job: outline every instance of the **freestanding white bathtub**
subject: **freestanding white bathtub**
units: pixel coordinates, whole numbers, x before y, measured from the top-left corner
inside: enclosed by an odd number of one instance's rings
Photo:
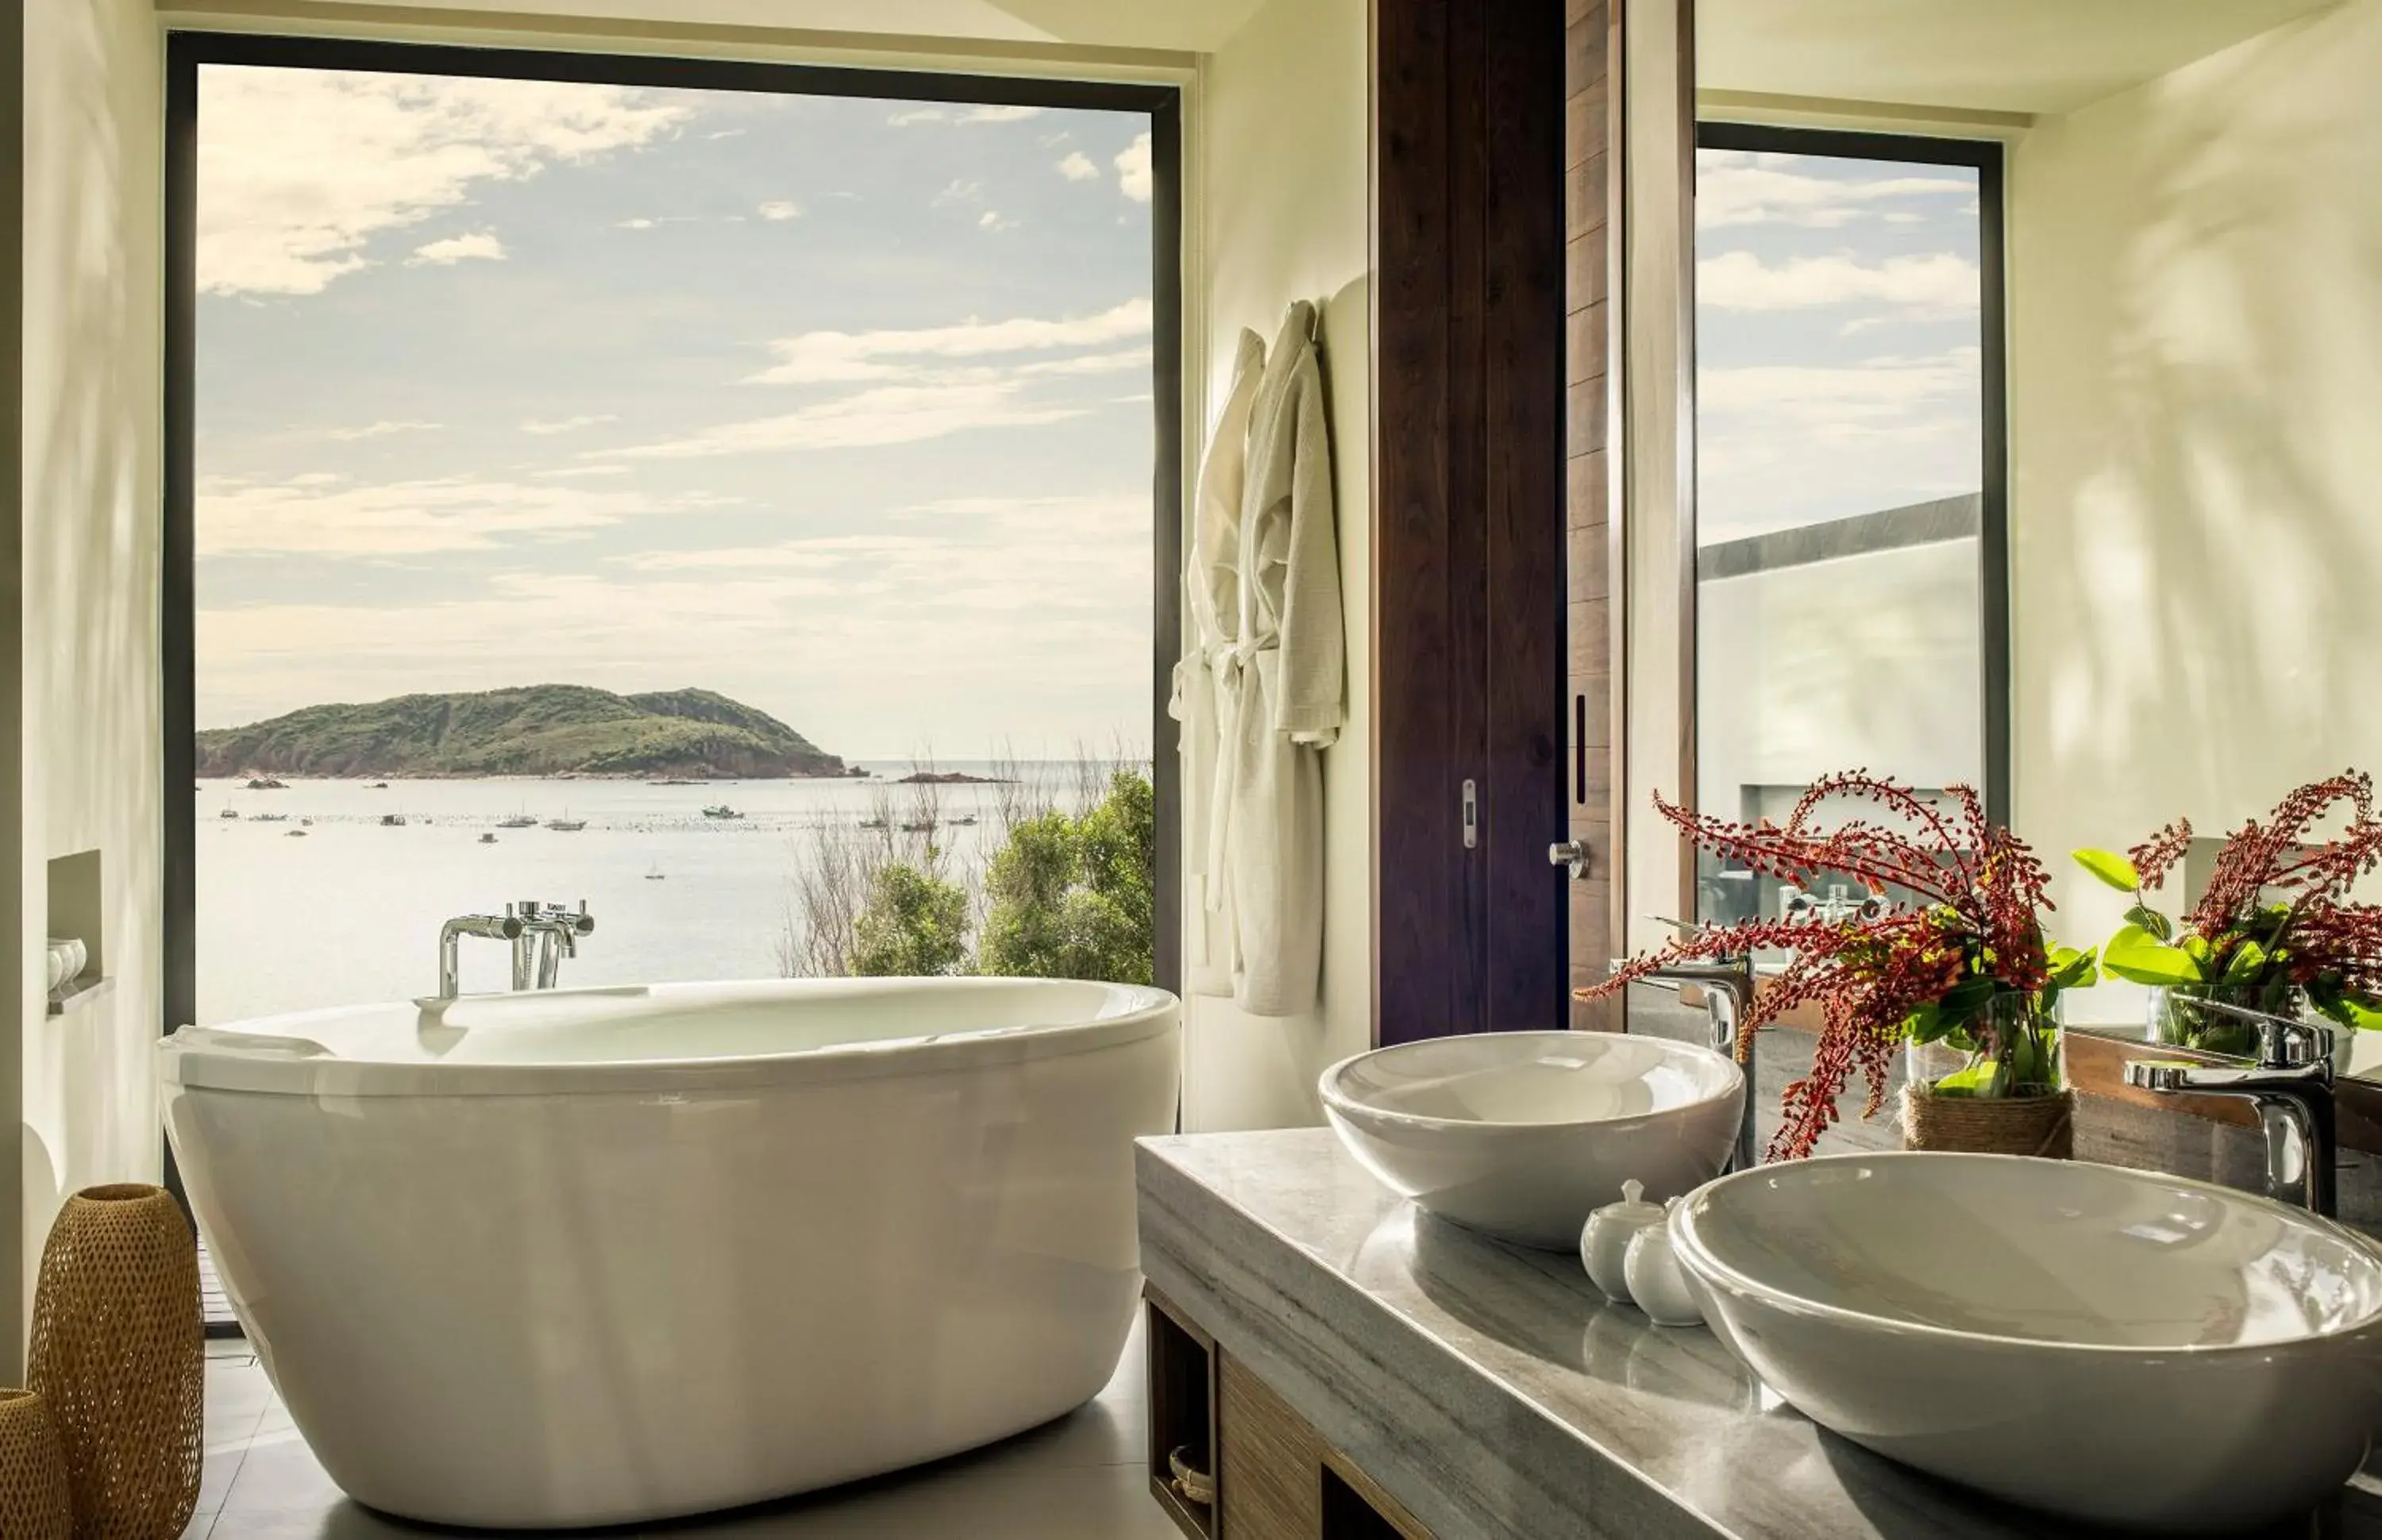
[[[332,1478],[364,1505],[414,1519],[465,1525],[538,1527],[632,1522],[737,1506],[916,1463],[1000,1438],[1066,1412],[1099,1391],[1120,1358],[1139,1288],[1131,1141],[1173,1127],[1178,1083],[1177,1001],[1154,988],[1023,980],[889,980],[693,984],[467,997],[438,1013],[394,1004],[283,1016],[224,1029],[184,1028],[161,1045],[166,1129],[226,1289],[299,1428]]]

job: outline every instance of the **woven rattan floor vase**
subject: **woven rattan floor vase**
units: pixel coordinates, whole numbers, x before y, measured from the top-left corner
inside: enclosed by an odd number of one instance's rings
[[[56,1425],[40,1395],[28,1390],[0,1389],[0,1536],[7,1540],[69,1540],[73,1533],[68,1477]]]
[[[195,1506],[202,1469],[204,1348],[194,1237],[178,1204],[156,1186],[123,1185],[92,1188],[67,1200],[43,1252],[34,1304],[29,1378],[55,1421],[70,1486],[76,1540],[178,1540]]]

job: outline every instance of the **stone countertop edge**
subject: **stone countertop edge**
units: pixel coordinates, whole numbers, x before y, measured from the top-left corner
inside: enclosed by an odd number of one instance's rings
[[[1146,1138],[1136,1155],[1145,1275],[1441,1540],[1543,1540],[1605,1535],[1617,1540],[1811,1540],[1815,1537],[1971,1540],[2098,1532],[2011,1507],[1891,1462],[1821,1429],[1781,1403],[1708,1332],[1654,1327],[1635,1311],[1606,1302],[1568,1256],[1507,1246],[1420,1215],[1377,1186],[1323,1129]],[[2341,1535],[2382,1536],[2365,1514],[2342,1513]]]

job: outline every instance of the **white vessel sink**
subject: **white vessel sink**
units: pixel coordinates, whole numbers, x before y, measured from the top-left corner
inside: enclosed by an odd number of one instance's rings
[[[2382,1254],[2350,1231],[2272,1202],[2209,1184],[2099,1165],[2005,1156],[1909,1153],[1820,1158],[1732,1175],[1700,1191],[1672,1215],[1672,1237],[1715,1329],[1776,1392],[1817,1423],[1885,1455],[2020,1503],[2078,1518],[2170,1533],[2252,1524],[2302,1512],[2339,1487],[2363,1461],[2382,1402]]]
[[[1635,1178],[1653,1202],[1688,1192],[1721,1169],[1736,1136],[1745,1092],[1744,1076],[1729,1057],[1710,1049],[1660,1039],[1598,1033],[1538,1032],[1477,1034],[1402,1045],[1354,1057],[1324,1071],[1320,1091],[1331,1123],[1352,1154],[1385,1185],[1432,1214],[1504,1239],[1548,1249],[1575,1249],[1589,1212],[1619,1198],[1622,1182]]]

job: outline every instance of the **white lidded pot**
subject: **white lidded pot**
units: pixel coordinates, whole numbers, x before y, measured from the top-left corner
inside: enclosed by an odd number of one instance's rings
[[[1616,1302],[1633,1302],[1626,1276],[1626,1255],[1634,1238],[1651,1228],[1660,1229],[1667,1224],[1667,1211],[1664,1206],[1643,1200],[1644,1184],[1635,1179],[1622,1182],[1623,1201],[1601,1206],[1590,1213],[1580,1234],[1579,1253],[1588,1275],[1598,1289]]]
[[[1656,1325],[1670,1326],[1692,1326],[1704,1325],[1704,1314],[1693,1285],[1674,1251],[1668,1221],[1669,1210],[1664,1210],[1659,1222],[1637,1231],[1628,1241],[1624,1259],[1624,1274],[1632,1302]],[[1676,1209],[1681,1200],[1674,1197],[1669,1209]]]

